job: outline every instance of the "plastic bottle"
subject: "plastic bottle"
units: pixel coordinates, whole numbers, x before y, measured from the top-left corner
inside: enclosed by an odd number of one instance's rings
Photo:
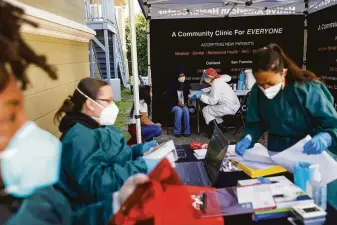
[[[245,88],[245,78],[246,80],[245,76],[246,76],[244,72],[242,70],[239,75],[238,81],[237,90],[244,90]]]
[[[314,203],[324,210],[326,210],[327,206],[327,188],[326,184],[322,183],[321,180],[321,175],[319,171],[319,165],[313,165],[309,168],[314,168],[314,172],[312,177],[310,181],[308,181],[307,186],[307,192],[310,197],[314,200]]]

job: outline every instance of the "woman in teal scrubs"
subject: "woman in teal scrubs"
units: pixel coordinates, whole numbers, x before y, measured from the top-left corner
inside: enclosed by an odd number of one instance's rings
[[[320,82],[316,75],[311,72],[300,69],[283,51],[277,44],[271,44],[259,50],[254,54],[253,72],[256,80],[256,85],[252,88],[249,99],[244,138],[236,144],[236,154],[243,155],[247,149],[251,147],[257,142],[264,132],[268,131],[268,150],[273,154],[283,151],[296,143],[307,135],[314,137],[304,147],[304,153],[309,154],[319,154],[324,151],[328,151],[335,156],[337,153],[337,113],[333,105],[334,99],[324,84]],[[328,185],[329,198],[330,202],[337,208],[336,181]]]

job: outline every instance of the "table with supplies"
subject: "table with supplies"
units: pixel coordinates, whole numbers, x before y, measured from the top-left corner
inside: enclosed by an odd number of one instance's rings
[[[242,215],[228,216],[224,217],[225,223],[227,225],[248,224],[271,225],[269,224],[284,225],[291,224],[287,218],[274,219],[270,219],[256,222],[252,220],[252,216],[248,214],[246,215]],[[218,188],[233,187],[238,185],[238,181],[241,180],[252,179],[242,171],[229,172],[225,172],[221,171],[215,182],[212,186]],[[188,145],[184,145],[182,146],[176,146],[178,154],[185,153],[186,157],[180,158],[177,164],[181,163],[203,161],[197,159]],[[329,204],[326,211],[327,215],[326,220],[324,224],[329,225],[336,225],[337,217],[337,211],[332,207]],[[293,182],[293,175],[287,172],[279,174],[276,176],[284,176]]]

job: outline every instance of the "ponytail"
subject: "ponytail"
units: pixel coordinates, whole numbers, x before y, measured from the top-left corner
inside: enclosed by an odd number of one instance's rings
[[[75,104],[74,106],[74,103],[72,101],[72,96],[69,95],[67,99],[64,100],[63,104],[60,108],[56,113],[54,118],[54,122],[60,122],[60,121],[64,114],[68,113],[73,112]]]
[[[296,65],[292,59],[287,56],[279,45],[275,44],[271,44],[267,46],[256,51],[254,55],[253,66],[253,73],[260,72],[269,71],[277,73],[282,72],[283,69],[287,69],[287,73],[286,80],[288,83],[292,83],[296,81],[301,82],[319,80],[319,78],[313,73],[309,71],[302,69]]]

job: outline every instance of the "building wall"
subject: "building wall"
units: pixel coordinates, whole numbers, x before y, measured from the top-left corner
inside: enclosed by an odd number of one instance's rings
[[[57,125],[53,121],[56,112],[68,95],[72,95],[78,83],[82,78],[90,76],[88,52],[88,44],[84,43],[41,36],[28,34],[24,34],[24,38],[30,46],[40,54],[46,55],[49,63],[54,66],[58,73],[58,80],[51,80],[45,72],[35,66],[31,66],[27,72],[31,83],[31,85],[25,93],[25,107],[30,119],[35,121],[42,128],[58,136],[60,135]]]
[[[58,124],[54,124],[54,117],[56,112],[60,107],[65,99],[73,93],[78,83],[82,78],[90,76],[90,72],[88,50],[89,40],[82,42],[77,40],[75,36],[84,36],[88,34],[84,31],[76,34],[71,33],[78,28],[70,28],[71,25],[79,28],[77,29],[89,29],[83,25],[85,22],[85,14],[84,1],[82,0],[23,0],[19,1],[30,6],[25,10],[30,15],[34,10],[27,10],[31,6],[40,9],[64,18],[69,20],[56,20],[51,17],[45,18],[42,11],[38,13],[43,19],[50,22],[47,28],[45,23],[42,27],[47,29],[40,32],[33,30],[32,31],[23,29],[23,38],[38,54],[46,56],[48,62],[57,70],[58,80],[53,80],[42,70],[35,66],[30,66],[27,71],[28,76],[31,83],[25,93],[25,109],[28,114],[30,120],[34,121],[42,128],[59,137]],[[71,35],[64,36],[59,33],[53,33],[54,29],[59,30],[63,30]],[[56,28],[52,27],[57,23],[62,23]]]
[[[18,0],[21,2],[34,7],[37,8],[50,12],[57,15],[77,22],[83,24],[85,24],[85,9],[84,0]]]

